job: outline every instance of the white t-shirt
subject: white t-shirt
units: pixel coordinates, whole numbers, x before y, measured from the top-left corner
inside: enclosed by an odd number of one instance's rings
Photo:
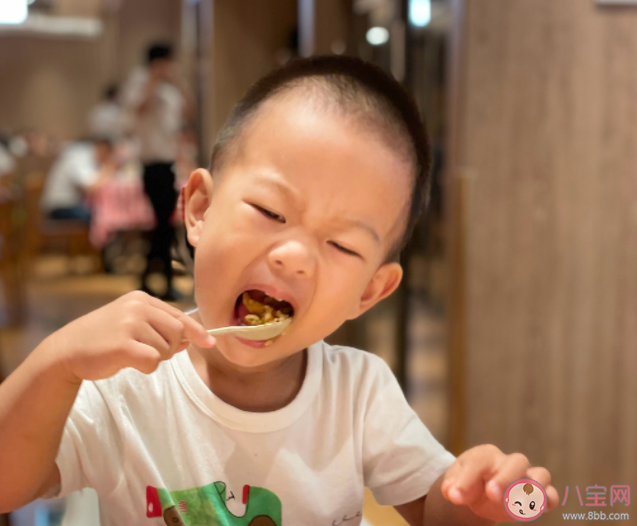
[[[13,157],[8,150],[4,145],[0,143],[0,176],[13,172],[12,171],[15,167],[15,161]]]
[[[72,143],[67,146],[53,165],[47,177],[41,198],[41,207],[47,211],[59,208],[68,208],[80,206],[84,203],[83,190],[93,184],[99,176],[99,168],[95,155],[95,148],[93,143]]]
[[[140,158],[144,163],[159,162],[174,162],[177,156],[177,151],[183,119],[183,109],[185,101],[180,90],[170,83],[162,82],[158,84],[151,102],[147,110],[141,115],[137,115],[137,109],[144,99],[149,74],[147,68],[137,68],[131,74],[123,89],[123,101],[131,115],[130,119],[134,122],[140,149]]]
[[[359,526],[362,514],[364,486],[369,487],[380,504],[400,505],[424,496],[434,482],[456,459],[437,442],[407,403],[392,372],[382,359],[366,352],[321,341],[309,347],[306,375],[298,396],[286,407],[269,413],[250,413],[232,407],[214,395],[197,374],[187,352],[178,353],[149,376],[128,368],[109,379],[83,383],[65,428],[56,461],[61,473],[61,496],[84,487],[94,487],[99,495],[101,525],[146,524],[268,526],[330,525],[347,519],[347,526]]]

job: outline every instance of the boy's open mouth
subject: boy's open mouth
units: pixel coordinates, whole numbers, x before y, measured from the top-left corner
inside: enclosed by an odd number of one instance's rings
[[[293,306],[287,301],[277,299],[258,289],[251,289],[240,294],[236,300],[234,312],[236,320],[243,326],[250,326],[261,325],[282,320],[293,317],[294,313]]]

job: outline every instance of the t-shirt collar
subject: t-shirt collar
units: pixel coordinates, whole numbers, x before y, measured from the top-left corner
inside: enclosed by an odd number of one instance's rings
[[[174,370],[184,390],[196,405],[206,414],[221,424],[233,429],[249,432],[260,433],[276,431],[289,426],[302,415],[313,401],[319,389],[322,376],[324,341],[323,340],[308,346],[308,356],[305,377],[301,388],[294,400],[283,408],[271,412],[259,413],[244,411],[228,404],[215,395],[206,385],[196,371],[190,359],[188,352],[179,352],[171,361]]]

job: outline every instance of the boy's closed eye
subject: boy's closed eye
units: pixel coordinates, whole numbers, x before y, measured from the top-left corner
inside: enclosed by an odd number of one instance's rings
[[[286,223],[286,221],[284,217],[280,215],[266,209],[258,205],[254,204],[251,205],[260,212],[266,217],[275,220],[284,224]]]
[[[351,255],[357,257],[361,257],[359,254],[336,243],[337,242],[330,241],[331,244],[336,248],[342,252],[346,254]]]
[[[286,222],[285,218],[282,216],[264,208],[256,204],[252,203],[252,206],[264,215],[265,217],[279,222],[285,224]],[[357,257],[361,257],[358,253],[343,246],[333,241],[328,242],[338,250],[348,255]]]

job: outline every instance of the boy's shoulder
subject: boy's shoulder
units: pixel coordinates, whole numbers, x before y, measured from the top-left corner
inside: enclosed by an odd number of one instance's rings
[[[361,349],[355,347],[337,344],[330,344],[324,340],[319,342],[322,346],[326,359],[336,362],[345,362],[370,367],[378,367],[387,366],[385,361],[378,356],[368,351]]]
[[[395,381],[395,378],[388,364],[380,357],[370,352],[350,346],[340,345],[333,345],[323,341],[322,344],[324,368],[325,368],[324,374],[331,372],[347,379],[368,383],[375,383],[381,380],[388,381]]]

